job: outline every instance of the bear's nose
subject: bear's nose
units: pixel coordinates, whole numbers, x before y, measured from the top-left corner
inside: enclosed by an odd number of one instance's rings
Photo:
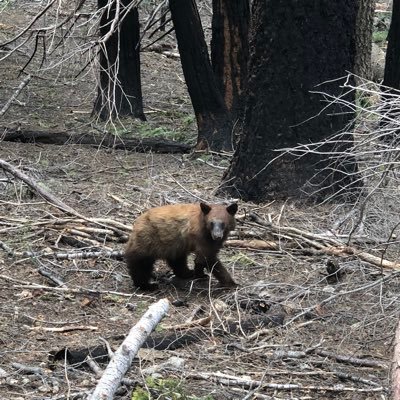
[[[218,240],[223,238],[224,232],[223,227],[221,223],[214,223],[212,227],[211,234],[213,240]]]

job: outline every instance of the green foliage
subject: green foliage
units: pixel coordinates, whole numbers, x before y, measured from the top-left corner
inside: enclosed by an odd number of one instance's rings
[[[148,124],[142,123],[138,128],[138,135],[141,137],[156,137],[181,142],[186,142],[191,139],[189,138],[186,130],[182,129],[177,130],[173,130],[160,126],[154,127]]]
[[[138,387],[133,391],[131,399],[134,400],[150,400],[154,399],[163,400],[213,400],[213,397],[210,395],[203,397],[192,396],[187,394],[184,388],[181,380],[169,378],[167,379],[156,379],[150,377],[146,379],[146,388]]]
[[[372,95],[366,91],[361,91],[357,90],[356,93],[355,100],[357,107],[358,105],[357,114],[363,113],[362,112],[362,110],[368,109],[373,106],[377,102],[377,98],[376,96],[372,94]],[[374,119],[375,121],[375,117],[372,115],[368,117]]]
[[[373,32],[373,42],[377,43],[381,43],[386,41],[387,39],[388,31],[384,30],[386,31],[377,31]]]
[[[5,10],[7,7],[11,6],[14,2],[13,0],[0,0],[0,12]]]
[[[259,264],[252,259],[252,258],[241,252],[239,252],[229,257],[229,261],[232,262],[238,263],[244,266],[258,265]]]

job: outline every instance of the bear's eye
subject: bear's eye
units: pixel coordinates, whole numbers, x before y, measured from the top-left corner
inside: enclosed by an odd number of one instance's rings
[[[210,228],[213,229],[215,225],[215,224],[212,220],[210,223]]]

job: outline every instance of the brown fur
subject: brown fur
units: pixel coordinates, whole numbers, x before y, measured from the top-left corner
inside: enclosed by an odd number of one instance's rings
[[[140,216],[135,222],[126,248],[125,255],[128,269],[135,286],[149,290],[154,289],[155,285],[150,282],[152,275],[154,262],[158,259],[165,259],[177,277],[185,278],[200,277],[204,275],[204,268],[212,272],[222,286],[233,286],[235,283],[229,273],[218,259],[217,255],[229,233],[235,226],[234,216],[237,210],[237,205],[233,203],[229,206],[219,205],[209,205],[202,204],[180,204],[157,207],[149,210]],[[187,266],[187,256],[191,253],[195,253],[195,269],[190,271]]]

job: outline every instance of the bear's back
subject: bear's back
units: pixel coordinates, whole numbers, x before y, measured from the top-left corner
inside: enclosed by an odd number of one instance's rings
[[[144,253],[155,258],[174,258],[180,255],[185,255],[194,250],[194,242],[200,228],[200,208],[198,204],[176,204],[152,208],[140,216],[134,223],[129,245],[134,246],[137,251]]]

